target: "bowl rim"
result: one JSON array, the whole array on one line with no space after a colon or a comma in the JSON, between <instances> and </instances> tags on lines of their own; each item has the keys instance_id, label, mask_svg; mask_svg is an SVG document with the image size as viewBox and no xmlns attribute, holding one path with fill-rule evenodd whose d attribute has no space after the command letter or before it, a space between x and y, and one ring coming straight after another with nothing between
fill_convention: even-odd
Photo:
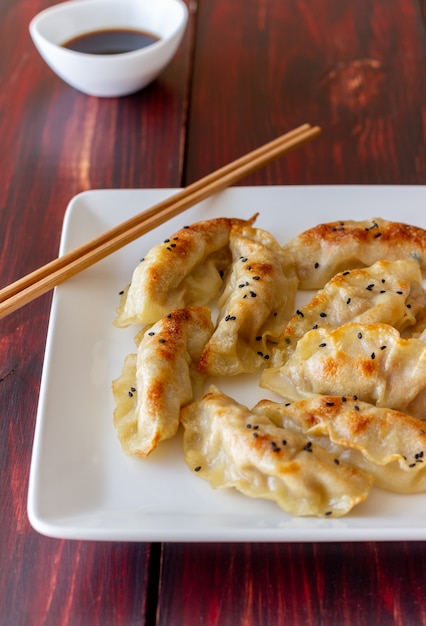
<instances>
[{"instance_id":1,"label":"bowl rim","mask_svg":"<svg viewBox=\"0 0 426 626\"><path fill-rule=\"evenodd\" d=\"M40 23L54 15L59 14L68 10L72 11L74 6L76 10L85 5L101 5L117 6L114 0L65 0L44 9L35 15L31 20L29 24L29 31L32 38L42 40L44 44L61 51L61 54L102 59L119 59L140 55L150 55L156 50L165 46L184 29L187 23L189 14L188 7L183 0L156 0L151 4L158 6L161 2L165 3L178 5L182 10L182 17L171 32L166 36L161 36L159 40L146 47L118 54L109 54L97 55L90 53L72 50L63 46L63 42L60 43L53 41L40 31ZM93 26L84 30L84 27L71 37L77 37L96 30ZM138 0L119 0L119 5L130 4L134 4ZM131 28L130 23L129 26L120 26L120 28ZM105 28L114 28L112 26ZM102 26L99 30L103 30Z\"/></svg>"}]
</instances>

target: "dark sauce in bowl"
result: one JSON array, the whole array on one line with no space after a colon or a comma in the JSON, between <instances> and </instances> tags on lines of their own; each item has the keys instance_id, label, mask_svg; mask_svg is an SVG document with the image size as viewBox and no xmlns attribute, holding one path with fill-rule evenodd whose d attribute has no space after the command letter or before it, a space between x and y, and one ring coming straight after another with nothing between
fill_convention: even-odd
<instances>
[{"instance_id":1,"label":"dark sauce in bowl","mask_svg":"<svg viewBox=\"0 0 426 626\"><path fill-rule=\"evenodd\" d=\"M107 29L103 30L92 31L78 36L62 44L62 47L75 51L90 54L103 55L120 54L137 50L147 47L159 41L159 37L151 33L145 31L134 29Z\"/></svg>"}]
</instances>

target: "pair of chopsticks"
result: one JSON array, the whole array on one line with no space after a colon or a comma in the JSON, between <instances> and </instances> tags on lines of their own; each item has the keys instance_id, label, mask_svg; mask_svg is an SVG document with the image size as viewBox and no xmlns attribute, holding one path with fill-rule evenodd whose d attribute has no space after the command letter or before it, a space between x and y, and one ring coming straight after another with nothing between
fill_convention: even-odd
<instances>
[{"instance_id":1,"label":"pair of chopsticks","mask_svg":"<svg viewBox=\"0 0 426 626\"><path fill-rule=\"evenodd\" d=\"M192 206L229 186L280 156L296 148L320 134L320 128L304 124L247 154L197 181L147 210L129 219L79 247L43 266L0 290L0 319L16 310L136 239Z\"/></svg>"}]
</instances>

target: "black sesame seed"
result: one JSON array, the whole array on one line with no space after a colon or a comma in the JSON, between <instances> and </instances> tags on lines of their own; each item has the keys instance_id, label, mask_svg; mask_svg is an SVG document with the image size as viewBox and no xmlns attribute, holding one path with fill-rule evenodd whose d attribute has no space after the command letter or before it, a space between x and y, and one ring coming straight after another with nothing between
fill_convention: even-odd
<instances>
[{"instance_id":1,"label":"black sesame seed","mask_svg":"<svg viewBox=\"0 0 426 626\"><path fill-rule=\"evenodd\" d=\"M286 446L284 445L287 445L287 441L286 440L282 440L281 444L282 442L282 445Z\"/></svg>"},{"instance_id":2,"label":"black sesame seed","mask_svg":"<svg viewBox=\"0 0 426 626\"><path fill-rule=\"evenodd\" d=\"M128 391L128 395L129 397L133 397L133 395L132 391Z\"/></svg>"},{"instance_id":3,"label":"black sesame seed","mask_svg":"<svg viewBox=\"0 0 426 626\"><path fill-rule=\"evenodd\" d=\"M399 295L403 295L403 291L399 291L401 290L395 292Z\"/></svg>"},{"instance_id":4,"label":"black sesame seed","mask_svg":"<svg viewBox=\"0 0 426 626\"><path fill-rule=\"evenodd\" d=\"M409 464L408 467L412 468L416 466L416 463L411 463L413 464Z\"/></svg>"},{"instance_id":5,"label":"black sesame seed","mask_svg":"<svg viewBox=\"0 0 426 626\"><path fill-rule=\"evenodd\" d=\"M357 336L360 340L362 338L362 334L360 331Z\"/></svg>"},{"instance_id":6,"label":"black sesame seed","mask_svg":"<svg viewBox=\"0 0 426 626\"><path fill-rule=\"evenodd\" d=\"M318 327L318 324L316 324L311 328L314 329L318 329L319 325Z\"/></svg>"},{"instance_id":7,"label":"black sesame seed","mask_svg":"<svg viewBox=\"0 0 426 626\"><path fill-rule=\"evenodd\" d=\"M304 449L305 451L312 452L312 442L309 441L305 446Z\"/></svg>"},{"instance_id":8,"label":"black sesame seed","mask_svg":"<svg viewBox=\"0 0 426 626\"><path fill-rule=\"evenodd\" d=\"M124 294L124 290L121 290L119 293L119 295L123 295Z\"/></svg>"},{"instance_id":9,"label":"black sesame seed","mask_svg":"<svg viewBox=\"0 0 426 626\"><path fill-rule=\"evenodd\" d=\"M303 318L304 316L304 315L302 311L298 309L297 311L296 309L296 314Z\"/></svg>"},{"instance_id":10,"label":"black sesame seed","mask_svg":"<svg viewBox=\"0 0 426 626\"><path fill-rule=\"evenodd\" d=\"M385 345L384 345L380 347L380 350L384 350L388 347Z\"/></svg>"},{"instance_id":11,"label":"black sesame seed","mask_svg":"<svg viewBox=\"0 0 426 626\"><path fill-rule=\"evenodd\" d=\"M257 280L260 280L260 276L255 276L254 275L253 280L259 281Z\"/></svg>"},{"instance_id":12,"label":"black sesame seed","mask_svg":"<svg viewBox=\"0 0 426 626\"><path fill-rule=\"evenodd\" d=\"M384 290L380 290L380 294L386 293L386 291Z\"/></svg>"},{"instance_id":13,"label":"black sesame seed","mask_svg":"<svg viewBox=\"0 0 426 626\"><path fill-rule=\"evenodd\" d=\"M327 401L326 400L325 405L331 407L329 406L334 406L334 402Z\"/></svg>"},{"instance_id":14,"label":"black sesame seed","mask_svg":"<svg viewBox=\"0 0 426 626\"><path fill-rule=\"evenodd\" d=\"M337 465L341 464L340 463L339 459L334 459L334 463Z\"/></svg>"},{"instance_id":15,"label":"black sesame seed","mask_svg":"<svg viewBox=\"0 0 426 626\"><path fill-rule=\"evenodd\" d=\"M375 353L373 353L375 352L371 353L371 359L374 360L375 358Z\"/></svg>"},{"instance_id":16,"label":"black sesame seed","mask_svg":"<svg viewBox=\"0 0 426 626\"><path fill-rule=\"evenodd\" d=\"M243 263L247 262L248 259L244 257L242 257L241 260Z\"/></svg>"},{"instance_id":17,"label":"black sesame seed","mask_svg":"<svg viewBox=\"0 0 426 626\"><path fill-rule=\"evenodd\" d=\"M151 331L149 332L148 333L149 336L154 336L155 334L155 332Z\"/></svg>"},{"instance_id":18,"label":"black sesame seed","mask_svg":"<svg viewBox=\"0 0 426 626\"><path fill-rule=\"evenodd\" d=\"M406 307L409 309L411 309L411 304L407 304Z\"/></svg>"},{"instance_id":19,"label":"black sesame seed","mask_svg":"<svg viewBox=\"0 0 426 626\"><path fill-rule=\"evenodd\" d=\"M373 287L374 289L374 284L369 284L366 288L367 290L372 291Z\"/></svg>"},{"instance_id":20,"label":"black sesame seed","mask_svg":"<svg viewBox=\"0 0 426 626\"><path fill-rule=\"evenodd\" d=\"M326 513L325 511L325 516L329 516L332 515L332 511L327 511Z\"/></svg>"},{"instance_id":21,"label":"black sesame seed","mask_svg":"<svg viewBox=\"0 0 426 626\"><path fill-rule=\"evenodd\" d=\"M353 395L353 399L355 402L358 398L356 395Z\"/></svg>"},{"instance_id":22,"label":"black sesame seed","mask_svg":"<svg viewBox=\"0 0 426 626\"><path fill-rule=\"evenodd\" d=\"M351 298L348 298L346 302L346 304L350 304L351 300Z\"/></svg>"},{"instance_id":23,"label":"black sesame seed","mask_svg":"<svg viewBox=\"0 0 426 626\"><path fill-rule=\"evenodd\" d=\"M350 271L345 271L344 273L343 271L343 276L349 275L350 273Z\"/></svg>"},{"instance_id":24,"label":"black sesame seed","mask_svg":"<svg viewBox=\"0 0 426 626\"><path fill-rule=\"evenodd\" d=\"M374 238L378 238L381 237L381 233L379 232L380 233L376 233L374 236Z\"/></svg>"},{"instance_id":25,"label":"black sesame seed","mask_svg":"<svg viewBox=\"0 0 426 626\"><path fill-rule=\"evenodd\" d=\"M251 270L253 268L249 265L247 265L246 268L247 270Z\"/></svg>"},{"instance_id":26,"label":"black sesame seed","mask_svg":"<svg viewBox=\"0 0 426 626\"><path fill-rule=\"evenodd\" d=\"M255 340L258 341L262 340L262 336L256 336Z\"/></svg>"},{"instance_id":27,"label":"black sesame seed","mask_svg":"<svg viewBox=\"0 0 426 626\"><path fill-rule=\"evenodd\" d=\"M256 438L258 437L258 433L257 432L253 432L253 437Z\"/></svg>"},{"instance_id":28,"label":"black sesame seed","mask_svg":"<svg viewBox=\"0 0 426 626\"><path fill-rule=\"evenodd\" d=\"M259 427L259 425L254 425L253 428L255 430L257 430Z\"/></svg>"},{"instance_id":29,"label":"black sesame seed","mask_svg":"<svg viewBox=\"0 0 426 626\"><path fill-rule=\"evenodd\" d=\"M260 351L256 353L258 354L258 355L262 357L265 356L262 354L264 353Z\"/></svg>"},{"instance_id":30,"label":"black sesame seed","mask_svg":"<svg viewBox=\"0 0 426 626\"><path fill-rule=\"evenodd\" d=\"M278 447L274 447L273 450L273 452L280 452L281 449Z\"/></svg>"},{"instance_id":31,"label":"black sesame seed","mask_svg":"<svg viewBox=\"0 0 426 626\"><path fill-rule=\"evenodd\" d=\"M323 318L327 317L327 314L324 312L322 312L318 315Z\"/></svg>"},{"instance_id":32,"label":"black sesame seed","mask_svg":"<svg viewBox=\"0 0 426 626\"><path fill-rule=\"evenodd\" d=\"M263 358L266 360L269 360L270 356L267 354L265 354Z\"/></svg>"},{"instance_id":33,"label":"black sesame seed","mask_svg":"<svg viewBox=\"0 0 426 626\"><path fill-rule=\"evenodd\" d=\"M238 287L239 288L241 289L242 288L246 285L243 284L239 284Z\"/></svg>"},{"instance_id":34,"label":"black sesame seed","mask_svg":"<svg viewBox=\"0 0 426 626\"><path fill-rule=\"evenodd\" d=\"M194 469L195 472L199 472L201 470L201 466L196 466Z\"/></svg>"},{"instance_id":35,"label":"black sesame seed","mask_svg":"<svg viewBox=\"0 0 426 626\"><path fill-rule=\"evenodd\" d=\"M360 410L358 405L354 405L354 409L355 411L359 411Z\"/></svg>"},{"instance_id":36,"label":"black sesame seed","mask_svg":"<svg viewBox=\"0 0 426 626\"><path fill-rule=\"evenodd\" d=\"M132 392L136 392L136 388L135 387L131 387L130 389Z\"/></svg>"},{"instance_id":37,"label":"black sesame seed","mask_svg":"<svg viewBox=\"0 0 426 626\"><path fill-rule=\"evenodd\" d=\"M419 432L421 434L426 434L426 431L422 429L420 429Z\"/></svg>"},{"instance_id":38,"label":"black sesame seed","mask_svg":"<svg viewBox=\"0 0 426 626\"><path fill-rule=\"evenodd\" d=\"M383 284L386 282L386 279L382 278L381 281Z\"/></svg>"},{"instance_id":39,"label":"black sesame seed","mask_svg":"<svg viewBox=\"0 0 426 626\"><path fill-rule=\"evenodd\" d=\"M170 242L170 239L166 239L165 238L164 243L166 243Z\"/></svg>"},{"instance_id":40,"label":"black sesame seed","mask_svg":"<svg viewBox=\"0 0 426 626\"><path fill-rule=\"evenodd\" d=\"M317 261L314 265L314 267L316 270L319 266L319 264Z\"/></svg>"},{"instance_id":41,"label":"black sesame seed","mask_svg":"<svg viewBox=\"0 0 426 626\"><path fill-rule=\"evenodd\" d=\"M159 341L159 343L163 343L162 344L166 342L166 340L162 338L160 338Z\"/></svg>"},{"instance_id":42,"label":"black sesame seed","mask_svg":"<svg viewBox=\"0 0 426 626\"><path fill-rule=\"evenodd\" d=\"M249 429L253 428L252 427L252 426L249 422L247 425L246 423L246 428Z\"/></svg>"},{"instance_id":43,"label":"black sesame seed","mask_svg":"<svg viewBox=\"0 0 426 626\"><path fill-rule=\"evenodd\" d=\"M319 344L319 347L326 347L327 344L326 343L323 343Z\"/></svg>"},{"instance_id":44,"label":"black sesame seed","mask_svg":"<svg viewBox=\"0 0 426 626\"><path fill-rule=\"evenodd\" d=\"M347 400L348 399L344 396L341 398L342 402L346 402Z\"/></svg>"},{"instance_id":45,"label":"black sesame seed","mask_svg":"<svg viewBox=\"0 0 426 626\"><path fill-rule=\"evenodd\" d=\"M257 297L257 294L255 292L251 291L250 292L250 296L253 298Z\"/></svg>"}]
</instances>

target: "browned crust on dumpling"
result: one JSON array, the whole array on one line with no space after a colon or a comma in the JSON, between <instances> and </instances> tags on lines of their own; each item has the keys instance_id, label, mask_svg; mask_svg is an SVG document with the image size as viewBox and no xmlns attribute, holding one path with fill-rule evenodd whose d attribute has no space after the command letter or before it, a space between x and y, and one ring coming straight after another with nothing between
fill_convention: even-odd
<instances>
[{"instance_id":1,"label":"browned crust on dumpling","mask_svg":"<svg viewBox=\"0 0 426 626\"><path fill-rule=\"evenodd\" d=\"M342 516L367 497L371 486L371 476L342 460L338 467L336 463L336 455L327 451L302 434L277 426L263 413L255 414L244 406L236 402L212 386L202 399L182 409L181 420L185 430L184 435L185 460L189 468L198 476L208 481L213 488L234 487L246 495L273 500L284 510L296 515Z\"/></svg>"},{"instance_id":2,"label":"browned crust on dumpling","mask_svg":"<svg viewBox=\"0 0 426 626\"><path fill-rule=\"evenodd\" d=\"M145 331L140 342L137 355L128 355L121 376L112 383L116 404L114 415L114 421L122 447L127 454L144 457L153 451L159 442L174 436L178 429L180 407L194 399L202 390L203 378L195 367L200 355L213 330L210 311L207 307L199 307L174 311Z\"/></svg>"},{"instance_id":3,"label":"browned crust on dumpling","mask_svg":"<svg viewBox=\"0 0 426 626\"><path fill-rule=\"evenodd\" d=\"M267 415L277 426L285 427L288 421L299 428L302 433L320 441L326 448L325 438L329 439L331 448L348 462L375 476L375 483L388 490L401 493L416 493L426 491L426 427L423 421L401 412L384 407L378 407L347 396L335 396L325 395L284 405L266 400L260 401L253 410L257 414Z\"/></svg>"},{"instance_id":4,"label":"browned crust on dumpling","mask_svg":"<svg viewBox=\"0 0 426 626\"><path fill-rule=\"evenodd\" d=\"M258 215L246 220L235 218L215 218L194 223L179 230L162 242L153 247L134 270L131 282L123 291L114 324L119 327L126 327L133 323L144 324L154 323L166 315L172 310L195 306L203 306L209 304L219 293L222 283L221 275L225 272L230 262L229 239L231 228L236 224L251 225Z\"/></svg>"},{"instance_id":5,"label":"browned crust on dumpling","mask_svg":"<svg viewBox=\"0 0 426 626\"><path fill-rule=\"evenodd\" d=\"M414 259L420 264L423 274L426 274L426 231L422 228L398 222L391 222L379 217L361 221L344 220L320 224L301 233L284 246L284 250L294 258L301 289L319 289L335 274L346 269L360 268L381 260Z\"/></svg>"}]
</instances>

